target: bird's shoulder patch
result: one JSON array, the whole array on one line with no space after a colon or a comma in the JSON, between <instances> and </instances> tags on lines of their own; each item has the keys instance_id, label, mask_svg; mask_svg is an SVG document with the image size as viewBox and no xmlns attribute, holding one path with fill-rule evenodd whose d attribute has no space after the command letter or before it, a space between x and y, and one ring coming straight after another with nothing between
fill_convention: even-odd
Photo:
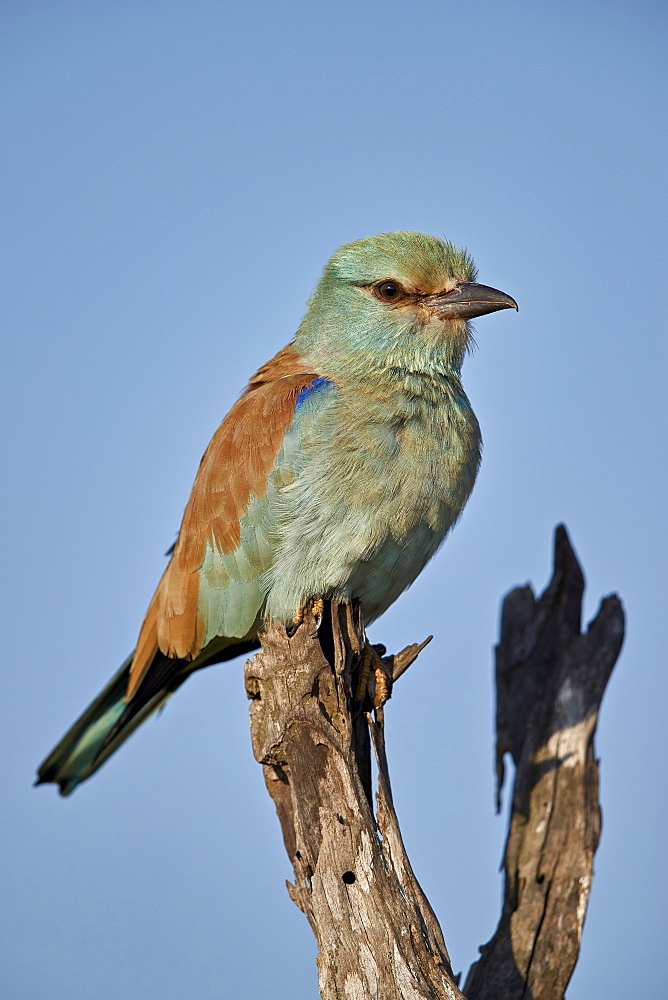
<instances>
[{"instance_id":1,"label":"bird's shoulder patch","mask_svg":"<svg viewBox=\"0 0 668 1000\"><path fill-rule=\"evenodd\" d=\"M317 373L309 370L293 345L288 345L254 374L244 392L217 429L201 461L171 558L150 604L140 632L128 688L128 698L136 690L158 649L168 656L191 659L198 655L205 641L207 624L198 614L199 574L208 547L222 554L233 552L241 543L240 520L252 498L261 499L264 495L287 429L292 421L300 394L321 380Z\"/></svg>"},{"instance_id":2,"label":"bird's shoulder patch","mask_svg":"<svg viewBox=\"0 0 668 1000\"><path fill-rule=\"evenodd\" d=\"M334 385L333 381L323 376L318 376L302 388L297 397L295 406L295 410L299 411L310 398L319 393L332 389Z\"/></svg>"}]
</instances>

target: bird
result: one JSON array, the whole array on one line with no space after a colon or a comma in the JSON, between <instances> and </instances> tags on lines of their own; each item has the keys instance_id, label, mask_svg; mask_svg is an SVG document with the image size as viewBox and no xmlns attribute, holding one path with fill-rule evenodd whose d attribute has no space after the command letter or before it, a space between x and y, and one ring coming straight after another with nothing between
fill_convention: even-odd
<instances>
[{"instance_id":1,"label":"bird","mask_svg":"<svg viewBox=\"0 0 668 1000\"><path fill-rule=\"evenodd\" d=\"M479 283L471 254L447 240L410 230L358 239L340 247L326 264L293 340L258 370L216 431L201 460L176 541L140 629L135 650L40 766L35 784L56 783L64 796L93 774L126 739L196 671L258 649L265 621L280 623L294 631L309 600L359 600L366 625L378 618L417 577L459 518L473 488L481 457L481 430L461 382L462 362L474 343L470 320L506 308L519 308L511 295Z\"/></svg>"}]
</instances>

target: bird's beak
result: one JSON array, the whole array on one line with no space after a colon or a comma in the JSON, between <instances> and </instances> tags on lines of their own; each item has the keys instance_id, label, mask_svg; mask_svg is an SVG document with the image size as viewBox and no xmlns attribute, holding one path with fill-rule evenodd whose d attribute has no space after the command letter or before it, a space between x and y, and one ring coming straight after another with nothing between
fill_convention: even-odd
<instances>
[{"instance_id":1,"label":"bird's beak","mask_svg":"<svg viewBox=\"0 0 668 1000\"><path fill-rule=\"evenodd\" d=\"M457 283L455 287L449 292L431 296L424 300L426 305L432 310L438 319L469 319L506 308L518 309L517 303L512 297L497 289L477 283L461 281Z\"/></svg>"}]
</instances>

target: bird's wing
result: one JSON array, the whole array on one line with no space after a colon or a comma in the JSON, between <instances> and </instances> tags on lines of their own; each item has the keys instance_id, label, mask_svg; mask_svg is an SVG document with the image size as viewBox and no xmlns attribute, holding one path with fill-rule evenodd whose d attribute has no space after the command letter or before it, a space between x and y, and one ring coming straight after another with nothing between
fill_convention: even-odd
<instances>
[{"instance_id":1,"label":"bird's wing","mask_svg":"<svg viewBox=\"0 0 668 1000\"><path fill-rule=\"evenodd\" d=\"M218 428L201 461L170 562L167 567L150 604L141 629L128 684L128 699L136 691L159 651L169 657L192 660L218 635L243 638L253 633L264 602L265 575L272 562L272 527L268 520L270 493L279 489L294 475L284 454L283 441L294 416L299 393L318 379L318 374L308 370L295 348L289 344L254 375L245 391Z\"/></svg>"}]
</instances>

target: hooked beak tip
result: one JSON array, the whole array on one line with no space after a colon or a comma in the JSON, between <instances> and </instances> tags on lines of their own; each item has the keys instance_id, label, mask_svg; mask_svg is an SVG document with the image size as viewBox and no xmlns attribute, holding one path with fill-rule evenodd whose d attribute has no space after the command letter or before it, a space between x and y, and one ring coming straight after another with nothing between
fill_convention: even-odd
<instances>
[{"instance_id":1,"label":"hooked beak tip","mask_svg":"<svg viewBox=\"0 0 668 1000\"><path fill-rule=\"evenodd\" d=\"M461 281L451 291L435 298L433 302L433 309L441 319L470 319L507 308L512 308L519 312L517 303L510 295L497 289L474 282L467 282Z\"/></svg>"}]
</instances>

